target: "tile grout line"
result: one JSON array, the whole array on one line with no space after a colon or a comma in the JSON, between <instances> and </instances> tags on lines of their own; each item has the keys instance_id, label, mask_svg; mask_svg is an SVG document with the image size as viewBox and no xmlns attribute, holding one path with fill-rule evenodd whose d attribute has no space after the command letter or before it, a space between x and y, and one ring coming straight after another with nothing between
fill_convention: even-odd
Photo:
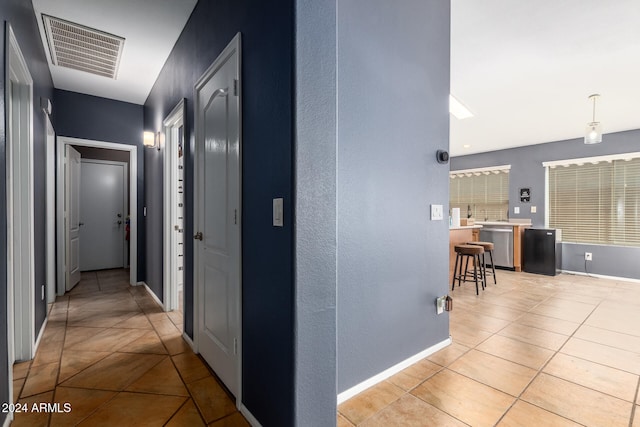
<instances>
[{"instance_id":1,"label":"tile grout line","mask_svg":"<svg viewBox=\"0 0 640 427\"><path fill-rule=\"evenodd\" d=\"M563 344L556 350L546 349L554 352L547 360L538 370L537 372L531 379L519 394L518 396L513 396L516 398L509 407L496 422L496 426L500 422L513 407L517 402L521 400L526 403L531 403L521 399L521 397L526 391L530 386L536 378L538 378L544 369L548 364L561 350L571 338L573 338L578 329L584 325L587 320L593 313L602 303L606 299L605 297L601 297L599 302L584 319L578 326L571 335L569 335ZM535 308L552 298L555 294L549 296L533 306L528 310L513 320L507 325L497 331L489 337L479 343L474 347L469 350L474 349L493 356L531 369L530 367L521 364L490 353L483 352L482 350L477 349L477 346L481 345L481 344L513 324L519 319L526 314L532 313ZM473 381L475 381L486 386L503 393L510 394L489 385L483 383L465 375L452 370L448 366L445 368L452 372L457 373ZM570 419L554 412L547 410L549 409L542 408L537 405L531 404L541 409L563 418L579 424L581 423ZM574 384L584 387L593 391L599 392L610 396L609 394L595 390L589 387L584 386L568 381ZM517 341L527 344L542 348L545 348L527 342L512 338ZM464 354L459 357L455 359L452 363L454 362L464 355ZM544 374L556 377L555 376L547 373ZM606 295L608 296L612 293L610 292ZM549 317L555 319L554 317L546 316L544 317ZM555 377L563 380L563 378ZM558 335L564 335L563 333ZM551 331L545 331L548 332L553 332ZM618 398L613 396L611 397ZM506 293L510 291L504 292Z\"/></svg>"},{"instance_id":2,"label":"tile grout line","mask_svg":"<svg viewBox=\"0 0 640 427\"><path fill-rule=\"evenodd\" d=\"M639 398L640 388L640 377L639 377L637 386L636 387L636 391L632 405L632 406L629 423L629 427L633 427L634 417L635 419L636 414L636 410L638 406L637 403Z\"/></svg>"},{"instance_id":3,"label":"tile grout line","mask_svg":"<svg viewBox=\"0 0 640 427\"><path fill-rule=\"evenodd\" d=\"M72 295L69 294L67 304L67 313L65 323L65 337L63 341L63 346L60 357L60 363L58 372L58 376L56 380L56 385L54 391L57 390L60 372L62 365L62 355L64 351L64 344L66 341L67 330L69 326L68 321ZM119 392L115 392L113 396L109 399L99 405L91 411L84 417L75 424L78 424L89 418L96 413L97 413L100 408L109 403L116 398ZM110 356L107 355L95 361L90 365L71 376L67 380L72 378L84 371L90 367ZM100 286L98 283L98 289L97 293L102 294L102 289L101 291ZM96 281L97 279L97 273L93 273L96 275ZM76 387L76 388L85 389L85 388ZM116 352L111 352L109 353L113 354ZM105 330L111 328L104 328Z\"/></svg>"},{"instance_id":4,"label":"tile grout line","mask_svg":"<svg viewBox=\"0 0 640 427\"><path fill-rule=\"evenodd\" d=\"M185 401L178 409L174 414L172 414L165 424L169 423L182 407L186 405L189 400L193 401L193 406L195 407L197 412L201 419L206 425L207 423L188 386L184 379L183 375L175 364L173 356L159 334L155 326L149 317L148 314L136 299L134 297L134 300L141 310L150 324L154 332L167 352L168 357L171 362L173 367L180 378L189 396ZM145 296L150 297L146 288L144 288ZM156 301L153 302L159 307Z\"/></svg>"},{"instance_id":5,"label":"tile grout line","mask_svg":"<svg viewBox=\"0 0 640 427\"><path fill-rule=\"evenodd\" d=\"M542 314L534 313L531 311L553 298L558 294L559 290L557 287L552 290L553 294L546 297L529 308L520 315L512 319L501 319L485 312L476 310L480 305L467 304L467 300L463 299L463 304L468 305L470 310L480 315L494 318L498 320L505 321L506 325L498 329L494 332L490 331L490 336L473 346L469 346L465 351L452 360L445 366L440 365L440 369L421 381L419 384L408 390L404 391L403 396L412 393L410 392L425 382L445 369L466 377L466 375L458 373L449 368L455 361L463 357L473 349L480 351L476 348L487 340L496 335L503 337L505 335L498 335L507 328L516 325L534 328L540 331L560 335L564 338L563 342L556 348L548 348L527 342L517 338L506 337L516 341L544 349L550 351L551 354L543 365L538 368L536 373L518 395L514 397L514 401L510 407L503 413L498 421L499 423L511 409L515 403L520 400L524 403L530 404L521 398L526 391L548 365L555 356L557 356L572 338L576 338L575 336L579 329L585 325L587 321L600 306L604 302L614 294L615 289L608 289L606 295L595 296L589 295L583 295L598 300L597 303L579 301L580 303L593 306L589 313L579 322L569 321L555 317ZM566 321L575 325L571 334L560 333L534 326L528 325L522 325L517 321L527 314L533 314L547 318L551 320ZM586 386L568 381L569 382L578 386L624 401L618 397ZM547 409L531 404L532 406L537 407L544 411L566 420L570 419ZM584 359L591 363L597 364L601 366L625 372L628 372L617 368L607 366L600 363ZM525 366L530 369L531 367L517 363L502 357L483 352L483 353L491 355L521 366ZM398 400L397 399L377 411L367 419L373 417ZM520 290L515 285L500 295L506 295L512 291ZM640 390L636 389L636 396L632 405L632 419L634 413L637 396ZM466 378L472 380L501 392L506 393L502 391L469 377ZM343 413L338 410L338 414L345 418L350 424L352 422ZM433 408L452 416L454 416L437 407ZM555 377L567 381L560 377L544 372L547 375ZM571 299L565 298L558 298L567 301L572 301ZM568 283L570 284L577 283L575 280ZM466 348L468 346L463 343L462 346ZM569 356L581 359L579 356ZM540 295L538 294L529 292L533 295ZM526 293L529 289L523 289ZM589 283L590 287L596 288ZM434 406L427 402L426 403L433 407ZM504 306L507 309L512 307ZM640 388L639 382L638 388Z\"/></svg>"},{"instance_id":6,"label":"tile grout line","mask_svg":"<svg viewBox=\"0 0 640 427\"><path fill-rule=\"evenodd\" d=\"M575 334L585 323L590 316L591 316L604 300L603 297L600 302L596 305L567 339L546 361L532 378L526 385L510 406L497 421L496 425L499 423L518 401L522 401L563 418L579 424L581 423L559 414L522 399L522 396L536 379L539 377L542 372L550 362L564 347ZM597 392L599 390L594 390L589 387L581 386ZM582 385L567 381L580 386ZM561 378L559 379L563 380L565 379ZM547 375L551 374L545 373Z\"/></svg>"},{"instance_id":7,"label":"tile grout line","mask_svg":"<svg viewBox=\"0 0 640 427\"><path fill-rule=\"evenodd\" d=\"M69 308L71 298L69 295L66 300L66 305L64 327L64 334L61 345L60 354L58 360L58 367L56 375L55 383L53 387L53 394L52 399L54 403L55 401L58 387L60 379L60 373L62 365L62 358L64 351L65 342L66 342L68 322ZM50 413L47 425L50 426L51 424L52 415ZM54 301L50 310L48 315L50 315L56 302ZM45 327L45 328L49 326L49 321ZM35 355L34 358L35 361Z\"/></svg>"}]
</instances>

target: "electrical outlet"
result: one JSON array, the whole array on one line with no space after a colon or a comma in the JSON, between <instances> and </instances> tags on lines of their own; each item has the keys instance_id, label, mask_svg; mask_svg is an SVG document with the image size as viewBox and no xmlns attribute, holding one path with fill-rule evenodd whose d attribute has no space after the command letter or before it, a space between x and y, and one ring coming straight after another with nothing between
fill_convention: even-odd
<instances>
[{"instance_id":1,"label":"electrical outlet","mask_svg":"<svg viewBox=\"0 0 640 427\"><path fill-rule=\"evenodd\" d=\"M514 214L519 214L520 212L520 207L516 207L518 206L514 207Z\"/></svg>"},{"instance_id":2,"label":"electrical outlet","mask_svg":"<svg viewBox=\"0 0 640 427\"><path fill-rule=\"evenodd\" d=\"M535 206L531 206L531 213L537 213L537 207Z\"/></svg>"},{"instance_id":3,"label":"electrical outlet","mask_svg":"<svg viewBox=\"0 0 640 427\"><path fill-rule=\"evenodd\" d=\"M439 205L433 204L431 206L431 220L443 220L443 205Z\"/></svg>"},{"instance_id":4,"label":"electrical outlet","mask_svg":"<svg viewBox=\"0 0 640 427\"><path fill-rule=\"evenodd\" d=\"M446 297L447 296L437 297L436 302L437 314L441 314L444 312L446 303Z\"/></svg>"},{"instance_id":5,"label":"electrical outlet","mask_svg":"<svg viewBox=\"0 0 640 427\"><path fill-rule=\"evenodd\" d=\"M585 252L585 260L587 261L591 261L593 260L592 253L588 252Z\"/></svg>"}]
</instances>

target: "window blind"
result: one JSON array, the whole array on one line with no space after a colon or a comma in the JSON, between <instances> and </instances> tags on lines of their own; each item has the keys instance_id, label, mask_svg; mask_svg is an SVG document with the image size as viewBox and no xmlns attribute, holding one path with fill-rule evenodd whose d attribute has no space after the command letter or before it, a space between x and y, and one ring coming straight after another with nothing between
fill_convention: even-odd
<instances>
[{"instance_id":1,"label":"window blind","mask_svg":"<svg viewBox=\"0 0 640 427\"><path fill-rule=\"evenodd\" d=\"M509 178L508 169L500 170L484 170L480 172L470 172L464 173L450 172L450 208L460 208L461 216L466 218L468 209L471 208L471 215L478 220L506 220L509 206Z\"/></svg>"},{"instance_id":2,"label":"window blind","mask_svg":"<svg viewBox=\"0 0 640 427\"><path fill-rule=\"evenodd\" d=\"M629 160L594 161L583 164L570 164L549 167L548 179L549 197L549 227L562 229L563 240L571 242L635 246L640 246L640 157Z\"/></svg>"}]
</instances>

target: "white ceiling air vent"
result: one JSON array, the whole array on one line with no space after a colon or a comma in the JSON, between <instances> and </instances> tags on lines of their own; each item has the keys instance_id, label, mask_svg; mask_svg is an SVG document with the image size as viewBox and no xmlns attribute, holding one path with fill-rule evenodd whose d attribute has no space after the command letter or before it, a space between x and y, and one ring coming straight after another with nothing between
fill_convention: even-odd
<instances>
[{"instance_id":1,"label":"white ceiling air vent","mask_svg":"<svg viewBox=\"0 0 640 427\"><path fill-rule=\"evenodd\" d=\"M116 78L125 39L108 33L57 18L43 14L43 21L53 65L74 69L114 79Z\"/></svg>"}]
</instances>

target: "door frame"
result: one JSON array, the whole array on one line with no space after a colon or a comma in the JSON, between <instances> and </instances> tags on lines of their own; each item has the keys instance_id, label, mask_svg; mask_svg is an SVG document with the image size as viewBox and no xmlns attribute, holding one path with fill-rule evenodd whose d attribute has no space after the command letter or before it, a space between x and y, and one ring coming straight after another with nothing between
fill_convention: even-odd
<instances>
[{"instance_id":1,"label":"door frame","mask_svg":"<svg viewBox=\"0 0 640 427\"><path fill-rule=\"evenodd\" d=\"M43 112L45 120L46 180L46 265L46 295L47 303L51 303L55 302L56 296L56 273L55 268L56 262L55 243L55 146L56 142L55 137L55 131L48 113Z\"/></svg>"},{"instance_id":2,"label":"door frame","mask_svg":"<svg viewBox=\"0 0 640 427\"><path fill-rule=\"evenodd\" d=\"M129 281L130 285L137 285L137 258L138 252L137 231L138 227L137 222L137 146L118 143L75 138L62 136L57 136L56 175L56 210L57 254L65 254L64 205L65 190L64 179L65 149L67 145L101 148L129 152L129 203L130 225L130 248L129 253L130 275ZM63 256L58 256L56 264L57 278L57 295L65 295L65 260Z\"/></svg>"},{"instance_id":3,"label":"door frame","mask_svg":"<svg viewBox=\"0 0 640 427\"><path fill-rule=\"evenodd\" d=\"M195 168L194 175L194 209L193 216L195 229L200 228L200 210L203 201L199 200L200 182L199 176L202 171L199 165L202 154L198 144L203 134L202 124L198 118L199 91L212 77L225 59L235 50L237 54L237 74L238 78L237 89L238 102L239 150L238 180L239 192L238 210L239 226L239 269L238 273L239 285L236 311L237 315L238 334L237 349L237 370L238 392L236 396L236 405L246 416L242 400L243 391L242 384L242 357L243 347L242 324L242 295L243 291L242 268L242 147L242 63L241 34L239 31L231 41L197 81L194 86L194 110L195 136L194 162ZM194 289L194 342L195 352L199 352L199 332L202 326L201 321L199 302L204 295L199 276L200 257L194 241L194 261L193 265Z\"/></svg>"},{"instance_id":4,"label":"door frame","mask_svg":"<svg viewBox=\"0 0 640 427\"><path fill-rule=\"evenodd\" d=\"M127 207L129 188L127 181L127 163L119 161L103 160L99 159L85 158L81 158L81 165L84 163L91 163L105 165L122 167L123 179L123 197L122 201L123 205L123 215ZM123 239L122 250L123 255L122 259L124 268L126 268L129 255L127 252L126 233L126 217L122 216L122 220L125 225L121 230ZM80 200L80 211L82 211L82 197ZM81 189L79 193L83 193Z\"/></svg>"},{"instance_id":5,"label":"door frame","mask_svg":"<svg viewBox=\"0 0 640 427\"><path fill-rule=\"evenodd\" d=\"M178 301L178 292L177 285L174 279L177 272L176 260L177 256L174 226L176 214L175 207L178 195L175 184L178 178L176 169L178 158L173 147L178 141L174 138L182 125L183 142L186 146L185 120L186 112L186 99L183 98L168 115L163 122L164 137L164 213L163 217L164 229L163 243L164 251L163 257L164 261L163 284L164 293L163 304L165 311L177 310ZM185 246L187 243L186 234L183 238Z\"/></svg>"},{"instance_id":6,"label":"door frame","mask_svg":"<svg viewBox=\"0 0 640 427\"><path fill-rule=\"evenodd\" d=\"M7 316L9 385L12 381L12 371L17 352L21 354L20 359L28 360L33 358L36 346L35 333L35 280L34 244L33 129L33 81L11 25L7 22L5 34L5 50L6 54L5 71L6 156L7 225ZM26 205L24 209L14 204L14 193L13 188L15 184L14 155L17 146L26 147L27 155L19 157L19 168L27 171L27 181L22 180L19 193L26 196ZM26 87L20 97L25 103L26 120L20 120L20 128L14 130L12 109L13 97L11 92L12 81ZM17 259L13 252L13 243L15 239L15 229L18 229L20 241L26 245L27 257ZM14 268L17 264L20 271L26 271L27 278L16 284ZM22 313L21 318L16 321L15 313ZM9 398L13 401L12 390L9 386ZM24 221L16 227L16 220Z\"/></svg>"}]
</instances>

